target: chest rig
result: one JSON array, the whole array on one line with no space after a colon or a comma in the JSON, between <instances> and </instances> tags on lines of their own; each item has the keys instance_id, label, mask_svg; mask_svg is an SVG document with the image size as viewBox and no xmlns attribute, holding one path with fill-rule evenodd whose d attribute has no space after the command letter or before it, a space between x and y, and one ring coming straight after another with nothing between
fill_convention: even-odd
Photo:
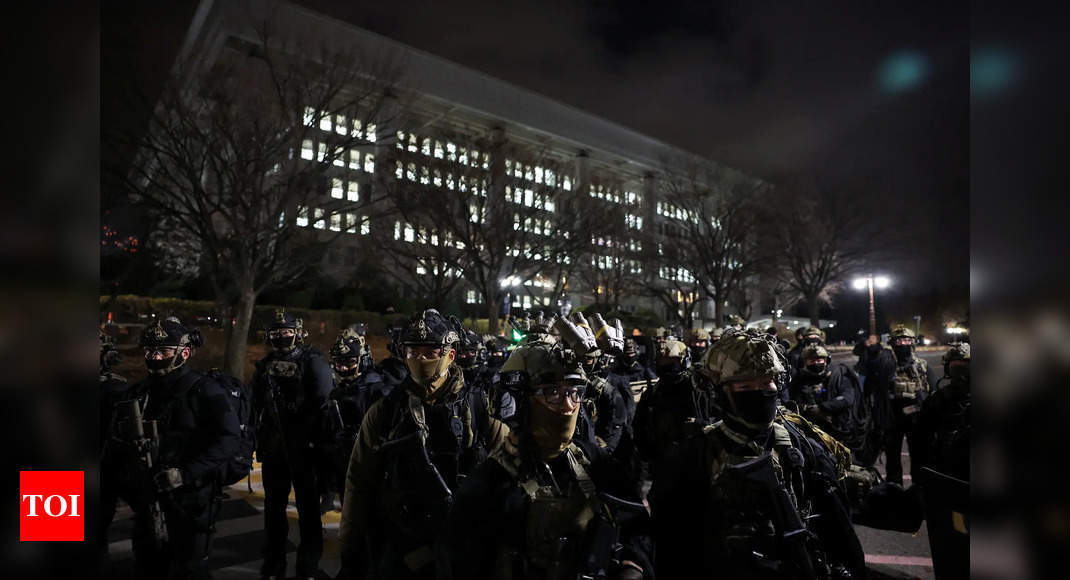
<instances>
[{"instance_id":1,"label":"chest rig","mask_svg":"<svg viewBox=\"0 0 1070 580\"><path fill-rule=\"evenodd\" d=\"M271 360L266 362L264 366L264 372L268 379L268 387L274 390L277 403L280 413L294 414L304 401L303 373L307 350L303 351L300 355L293 360Z\"/></svg>"},{"instance_id":2,"label":"chest rig","mask_svg":"<svg viewBox=\"0 0 1070 580\"><path fill-rule=\"evenodd\" d=\"M897 366L895 374L892 397L898 400L917 400L919 393L928 393L930 390L926 374L926 368L924 363L917 359L913 359L906 364Z\"/></svg>"}]
</instances>

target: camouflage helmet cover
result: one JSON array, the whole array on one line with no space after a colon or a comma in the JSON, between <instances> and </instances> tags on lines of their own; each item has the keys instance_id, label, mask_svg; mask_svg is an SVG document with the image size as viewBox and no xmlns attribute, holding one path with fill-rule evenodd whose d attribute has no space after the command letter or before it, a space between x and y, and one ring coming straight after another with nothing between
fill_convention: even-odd
<instances>
[{"instance_id":1,"label":"camouflage helmet cover","mask_svg":"<svg viewBox=\"0 0 1070 580\"><path fill-rule=\"evenodd\" d=\"M745 381L786 372L786 366L783 355L777 350L775 342L770 336L751 328L750 330L730 330L725 332L721 339L713 343L707 350L697 371L701 375L715 385L720 385L728 382Z\"/></svg>"},{"instance_id":2,"label":"camouflage helmet cover","mask_svg":"<svg viewBox=\"0 0 1070 580\"><path fill-rule=\"evenodd\" d=\"M943 355L942 360L945 365L956 360L970 361L971 348L969 343L956 343Z\"/></svg>"},{"instance_id":3,"label":"camouflage helmet cover","mask_svg":"<svg viewBox=\"0 0 1070 580\"><path fill-rule=\"evenodd\" d=\"M685 357L689 351L685 343L675 340L666 340L657 346L657 356L660 358L685 358Z\"/></svg>"},{"instance_id":4,"label":"camouflage helmet cover","mask_svg":"<svg viewBox=\"0 0 1070 580\"><path fill-rule=\"evenodd\" d=\"M900 324L893 329L890 334L890 339L893 340L900 338L909 338L916 341L916 334L911 330L904 325Z\"/></svg>"},{"instance_id":5,"label":"camouflage helmet cover","mask_svg":"<svg viewBox=\"0 0 1070 580\"><path fill-rule=\"evenodd\" d=\"M830 355L825 347L821 345L809 345L801 350L800 360L803 361L816 358L824 358L826 359L831 358Z\"/></svg>"},{"instance_id":6,"label":"camouflage helmet cover","mask_svg":"<svg viewBox=\"0 0 1070 580\"><path fill-rule=\"evenodd\" d=\"M365 339L352 328L347 328L340 331L338 338L332 345L330 349L330 355L331 359L359 358L363 351L365 344Z\"/></svg>"},{"instance_id":7,"label":"camouflage helmet cover","mask_svg":"<svg viewBox=\"0 0 1070 580\"><path fill-rule=\"evenodd\" d=\"M692 335L692 341L704 340L709 341L711 337L710 338L710 333L708 330L700 328L695 330Z\"/></svg>"},{"instance_id":8,"label":"camouflage helmet cover","mask_svg":"<svg viewBox=\"0 0 1070 580\"><path fill-rule=\"evenodd\" d=\"M585 384L587 380L579 359L560 346L536 343L519 346L506 361L502 368L502 381L507 385L529 390L541 385L568 382L574 384Z\"/></svg>"}]
</instances>

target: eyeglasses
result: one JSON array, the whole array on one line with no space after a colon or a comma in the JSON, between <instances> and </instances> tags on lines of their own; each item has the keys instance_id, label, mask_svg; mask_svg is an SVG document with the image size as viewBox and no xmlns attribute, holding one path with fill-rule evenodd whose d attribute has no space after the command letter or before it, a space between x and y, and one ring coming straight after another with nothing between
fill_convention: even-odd
<instances>
[{"instance_id":1,"label":"eyeglasses","mask_svg":"<svg viewBox=\"0 0 1070 580\"><path fill-rule=\"evenodd\" d=\"M164 358L172 358L177 350L173 347L144 347L143 349L145 358L153 358L157 357Z\"/></svg>"},{"instance_id":2,"label":"eyeglasses","mask_svg":"<svg viewBox=\"0 0 1070 580\"><path fill-rule=\"evenodd\" d=\"M541 397L551 404L557 404L562 402L564 397L568 397L571 402L578 403L583 399L585 392L585 386L581 385L570 385L566 386L549 385L538 387L534 390L534 394Z\"/></svg>"},{"instance_id":3,"label":"eyeglasses","mask_svg":"<svg viewBox=\"0 0 1070 580\"><path fill-rule=\"evenodd\" d=\"M295 336L296 332L294 329L277 329L268 331L268 338L287 338Z\"/></svg>"},{"instance_id":4,"label":"eyeglasses","mask_svg":"<svg viewBox=\"0 0 1070 580\"><path fill-rule=\"evenodd\" d=\"M405 354L406 358L416 358L433 359L442 357L444 353L444 349L441 347L415 346L417 347L405 347Z\"/></svg>"}]
</instances>

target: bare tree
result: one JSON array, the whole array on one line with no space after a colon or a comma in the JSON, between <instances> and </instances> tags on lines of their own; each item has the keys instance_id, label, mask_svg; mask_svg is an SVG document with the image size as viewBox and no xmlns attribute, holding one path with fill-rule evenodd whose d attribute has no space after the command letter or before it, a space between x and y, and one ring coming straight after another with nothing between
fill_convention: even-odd
<instances>
[{"instance_id":1,"label":"bare tree","mask_svg":"<svg viewBox=\"0 0 1070 580\"><path fill-rule=\"evenodd\" d=\"M541 279L545 288L560 289L567 281L568 267L585 245L590 217L569 204L578 196L570 162L553 157L547 145L507 142L502 131L473 129L451 130L440 126L400 132L390 160L396 171L383 185L398 216L394 236L394 249L412 245L412 250L398 250L394 266L402 269L420 256L433 260L438 267L462 279L477 292L487 311L490 333L497 333L504 297L525 281Z\"/></svg>"},{"instance_id":2,"label":"bare tree","mask_svg":"<svg viewBox=\"0 0 1070 580\"><path fill-rule=\"evenodd\" d=\"M296 43L274 39L269 21L256 23L257 41L229 40L219 58L207 68L196 62L179 63L155 106L144 135L109 135L115 146L135 146L138 153L133 166L111 168L110 175L139 205L161 220L166 232L155 239L172 256L195 257L201 273L210 280L220 307L236 322L228 330L224 369L240 377L243 373L248 334L257 298L267 289L295 282L321 261L327 243L358 228L356 209L375 201L356 187L340 187L339 177L371 168L377 148L375 126L391 114L385 104L399 69L395 65L369 55L323 49L316 55L299 54L290 48Z\"/></svg>"},{"instance_id":3,"label":"bare tree","mask_svg":"<svg viewBox=\"0 0 1070 580\"><path fill-rule=\"evenodd\" d=\"M831 305L834 295L842 289L845 276L858 268L875 255L874 249L866 245L865 240L880 237L867 217L867 213L828 189L797 182L780 190L777 201L771 212L777 226L771 239L776 241L778 280L788 292L790 298L805 303L812 326L818 326L820 304Z\"/></svg>"}]
</instances>

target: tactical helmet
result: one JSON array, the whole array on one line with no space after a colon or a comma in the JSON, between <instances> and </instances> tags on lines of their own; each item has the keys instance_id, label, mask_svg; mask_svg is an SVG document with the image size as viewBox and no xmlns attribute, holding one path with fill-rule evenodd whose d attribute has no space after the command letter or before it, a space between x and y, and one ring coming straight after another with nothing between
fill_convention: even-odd
<instances>
[{"instance_id":1,"label":"tactical helmet","mask_svg":"<svg viewBox=\"0 0 1070 580\"><path fill-rule=\"evenodd\" d=\"M701 328L694 331L692 335L692 342L703 340L709 342L711 337L709 331Z\"/></svg>"},{"instance_id":2,"label":"tactical helmet","mask_svg":"<svg viewBox=\"0 0 1070 580\"><path fill-rule=\"evenodd\" d=\"M159 360L151 359L146 352L146 363L149 368L150 373L158 375L166 374L185 364L187 359L182 358L181 354L184 347L190 347L192 357L192 349L204 345L203 337L198 328L188 329L182 325L178 319L172 316L162 320L157 320L155 324L146 328L139 339L139 346L146 349L171 348L175 349L173 356L168 360Z\"/></svg>"},{"instance_id":3,"label":"tactical helmet","mask_svg":"<svg viewBox=\"0 0 1070 580\"><path fill-rule=\"evenodd\" d=\"M817 327L809 326L804 328L801 337L802 342L809 344L824 344L825 337L825 333Z\"/></svg>"},{"instance_id":4,"label":"tactical helmet","mask_svg":"<svg viewBox=\"0 0 1070 580\"><path fill-rule=\"evenodd\" d=\"M304 329L302 319L287 313L281 309L275 312L273 321L268 327L265 333L265 341L275 349L289 350L298 344L302 344L308 335L308 331ZM285 337L276 337L276 331L284 329L290 329L294 330L294 335L292 339L286 342Z\"/></svg>"},{"instance_id":5,"label":"tactical helmet","mask_svg":"<svg viewBox=\"0 0 1070 580\"><path fill-rule=\"evenodd\" d=\"M969 361L971 357L971 348L969 343L960 342L952 345L950 349L943 354L942 363L946 365L953 361L960 360Z\"/></svg>"},{"instance_id":6,"label":"tactical helmet","mask_svg":"<svg viewBox=\"0 0 1070 580\"><path fill-rule=\"evenodd\" d=\"M916 334L904 325L900 324L893 328L890 334L889 340L889 344L895 345L896 341L903 338L909 338L912 346L916 343Z\"/></svg>"},{"instance_id":7,"label":"tactical helmet","mask_svg":"<svg viewBox=\"0 0 1070 580\"><path fill-rule=\"evenodd\" d=\"M625 357L633 357L638 356L638 343L634 337L629 336L624 338L623 344L622 353Z\"/></svg>"},{"instance_id":8,"label":"tactical helmet","mask_svg":"<svg viewBox=\"0 0 1070 580\"><path fill-rule=\"evenodd\" d=\"M453 348L460 338L457 327L454 322L448 319L434 309L427 309L412 317L407 325L402 331L399 344L403 346L431 346L449 348Z\"/></svg>"},{"instance_id":9,"label":"tactical helmet","mask_svg":"<svg viewBox=\"0 0 1070 580\"><path fill-rule=\"evenodd\" d=\"M776 343L770 336L756 330L751 329L742 331L732 330L725 332L721 339L712 344L703 356L702 364L697 367L696 375L717 386L730 382L746 381L771 375L775 376L786 371L786 360L776 347Z\"/></svg>"},{"instance_id":10,"label":"tactical helmet","mask_svg":"<svg viewBox=\"0 0 1070 580\"><path fill-rule=\"evenodd\" d=\"M465 370L476 368L486 363L488 355L486 346L479 335L470 330L463 330L460 334L460 338L458 348L458 356L456 360L457 366ZM467 356L468 351L474 353L471 357Z\"/></svg>"},{"instance_id":11,"label":"tactical helmet","mask_svg":"<svg viewBox=\"0 0 1070 580\"><path fill-rule=\"evenodd\" d=\"M724 333L724 329L715 327L710 331L709 335L709 339L711 343L717 341L721 339Z\"/></svg>"},{"instance_id":12,"label":"tactical helmet","mask_svg":"<svg viewBox=\"0 0 1070 580\"><path fill-rule=\"evenodd\" d=\"M803 361L815 358L820 358L831 359L830 355L824 346L814 344L816 345L808 345L801 350L800 361Z\"/></svg>"},{"instance_id":13,"label":"tactical helmet","mask_svg":"<svg viewBox=\"0 0 1070 580\"><path fill-rule=\"evenodd\" d=\"M746 324L744 320L740 315L732 314L727 317L729 326L745 327Z\"/></svg>"},{"instance_id":14,"label":"tactical helmet","mask_svg":"<svg viewBox=\"0 0 1070 580\"><path fill-rule=\"evenodd\" d=\"M529 344L518 347L503 365L501 381L506 388L516 392L529 391L541 385L565 382L578 385L586 385L587 378L582 368L579 358L559 345Z\"/></svg>"},{"instance_id":15,"label":"tactical helmet","mask_svg":"<svg viewBox=\"0 0 1070 580\"><path fill-rule=\"evenodd\" d=\"M337 359L360 358L363 354L366 343L365 338L350 328L341 330L338 337L331 347L329 352L331 359Z\"/></svg>"},{"instance_id":16,"label":"tactical helmet","mask_svg":"<svg viewBox=\"0 0 1070 580\"><path fill-rule=\"evenodd\" d=\"M657 346L655 364L659 359L674 358L679 359L680 363L683 368L689 368L691 365L691 351L685 343L678 340L668 339Z\"/></svg>"}]
</instances>

